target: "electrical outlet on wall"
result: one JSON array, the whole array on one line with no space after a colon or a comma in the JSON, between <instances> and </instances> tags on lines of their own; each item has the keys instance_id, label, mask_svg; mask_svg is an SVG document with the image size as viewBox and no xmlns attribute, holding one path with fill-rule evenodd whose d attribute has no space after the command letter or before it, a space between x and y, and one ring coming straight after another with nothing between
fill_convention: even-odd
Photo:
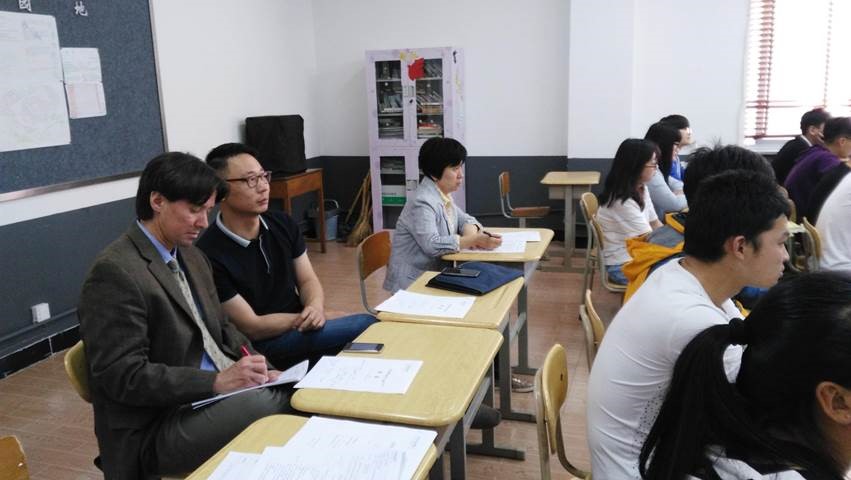
<instances>
[{"instance_id":1,"label":"electrical outlet on wall","mask_svg":"<svg viewBox=\"0 0 851 480\"><path fill-rule=\"evenodd\" d=\"M50 309L48 303L40 303L32 306L31 309L33 323L40 323L45 321L50 318Z\"/></svg>"}]
</instances>

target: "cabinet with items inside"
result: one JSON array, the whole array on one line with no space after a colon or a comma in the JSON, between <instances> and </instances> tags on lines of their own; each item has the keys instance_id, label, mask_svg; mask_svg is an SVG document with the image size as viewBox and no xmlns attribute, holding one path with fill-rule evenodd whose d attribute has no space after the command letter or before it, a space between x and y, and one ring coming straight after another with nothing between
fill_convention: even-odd
<instances>
[{"instance_id":1,"label":"cabinet with items inside","mask_svg":"<svg viewBox=\"0 0 851 480\"><path fill-rule=\"evenodd\" d=\"M417 161L419 147L429 138L442 136L455 138L464 144L464 91L463 52L460 48L445 47L437 48L366 51L366 70L370 156L370 169L372 182L373 224L374 231L394 227L398 213L417 188L420 177ZM464 186L454 194L454 200L461 208L465 207Z\"/></svg>"}]
</instances>

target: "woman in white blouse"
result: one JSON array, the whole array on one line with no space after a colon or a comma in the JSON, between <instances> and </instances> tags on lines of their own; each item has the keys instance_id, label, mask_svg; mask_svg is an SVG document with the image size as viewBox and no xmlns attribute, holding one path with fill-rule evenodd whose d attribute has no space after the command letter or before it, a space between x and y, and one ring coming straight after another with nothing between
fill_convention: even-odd
<instances>
[{"instance_id":1,"label":"woman in white blouse","mask_svg":"<svg viewBox=\"0 0 851 480\"><path fill-rule=\"evenodd\" d=\"M619 284L627 284L622 268L631 259L626 249L626 239L645 234L662 225L658 218L646 185L656 173L658 168L657 159L658 149L652 141L639 139L627 139L619 146L610 171L605 180L604 189L600 197L600 207L597 214L597 220L602 230L604 238L602 256L610 280Z\"/></svg>"}]
</instances>

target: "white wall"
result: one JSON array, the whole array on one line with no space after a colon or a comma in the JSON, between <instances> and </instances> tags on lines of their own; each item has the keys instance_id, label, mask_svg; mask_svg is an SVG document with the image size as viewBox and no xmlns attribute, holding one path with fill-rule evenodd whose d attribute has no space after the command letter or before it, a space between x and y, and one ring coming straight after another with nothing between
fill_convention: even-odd
<instances>
[{"instance_id":1,"label":"white wall","mask_svg":"<svg viewBox=\"0 0 851 480\"><path fill-rule=\"evenodd\" d=\"M219 142L240 140L242 119L251 115L301 113L305 118L306 155L366 155L368 150L363 51L373 49L453 45L465 48L467 88L467 145L471 155L566 155L573 157L611 157L623 137L643 135L649 123L670 112L688 115L699 143L738 141L742 97L747 1L683 2L675 0L537 0L531 3L506 0L432 0L428 5L410 0L372 0L364 3L347 0L152 0L168 148L203 155ZM132 179L0 203L0 226L134 196L137 183Z\"/></svg>"},{"instance_id":2,"label":"white wall","mask_svg":"<svg viewBox=\"0 0 851 480\"><path fill-rule=\"evenodd\" d=\"M746 33L749 8L748 2L740 0L717 0L710 2L688 2L685 9L683 0L638 0L640 5L636 10L634 54L636 68L633 89L641 95L634 95L632 107L632 134L643 136L649 125L669 113L679 113L688 117L697 143L707 145L719 140L725 143L736 143L740 141L741 110L743 106ZM660 19L664 23L658 28Z\"/></svg>"},{"instance_id":3,"label":"white wall","mask_svg":"<svg viewBox=\"0 0 851 480\"><path fill-rule=\"evenodd\" d=\"M319 155L316 116L313 111L316 80L316 68L313 38L313 20L310 0L254 0L247 2L236 0L153 0L155 33L160 73L160 80L169 150L188 151L202 157L213 147L226 141L241 141L244 118L248 116L285 114L301 114L305 119L306 153L308 157Z\"/></svg>"},{"instance_id":4,"label":"white wall","mask_svg":"<svg viewBox=\"0 0 851 480\"><path fill-rule=\"evenodd\" d=\"M427 3L410 0L372 0L368 2L353 2L349 0L313 0L320 97L318 107L322 127L320 152L324 155L368 155L366 89L364 73L364 54L365 50L454 46L465 49L466 93L466 145L471 155L566 155L566 131L567 26L568 2L564 0L539 0L531 3L506 0L475 1L471 0L432 0Z\"/></svg>"},{"instance_id":5,"label":"white wall","mask_svg":"<svg viewBox=\"0 0 851 480\"><path fill-rule=\"evenodd\" d=\"M630 110L633 98L634 54L633 49L636 0L572 0L569 20L570 44L568 112L568 134L567 157L612 157L620 141L630 135L631 123Z\"/></svg>"},{"instance_id":6,"label":"white wall","mask_svg":"<svg viewBox=\"0 0 851 480\"><path fill-rule=\"evenodd\" d=\"M642 137L650 124L669 113L681 113L689 118L698 144L710 144L719 139L727 144L739 142L743 91L748 4L740 0L720 0L712 2L684 2L676 0L571 0L570 25L570 72L568 157L612 158L621 140L630 136Z\"/></svg>"}]
</instances>

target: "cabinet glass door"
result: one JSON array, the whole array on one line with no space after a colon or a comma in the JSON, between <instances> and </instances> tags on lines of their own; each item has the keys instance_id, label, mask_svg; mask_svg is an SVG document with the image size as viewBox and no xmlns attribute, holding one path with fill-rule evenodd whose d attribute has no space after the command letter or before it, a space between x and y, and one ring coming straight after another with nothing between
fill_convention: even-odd
<instances>
[{"instance_id":1,"label":"cabinet glass door","mask_svg":"<svg viewBox=\"0 0 851 480\"><path fill-rule=\"evenodd\" d=\"M405 156L380 156L379 161L380 182L381 194L381 207L383 219L383 228L394 228L399 215L406 201L407 193Z\"/></svg>"},{"instance_id":2,"label":"cabinet glass door","mask_svg":"<svg viewBox=\"0 0 851 480\"><path fill-rule=\"evenodd\" d=\"M426 58L424 62L424 77L419 78L415 81L417 125L417 139L424 139L443 136L444 128L443 62L441 58Z\"/></svg>"},{"instance_id":3,"label":"cabinet glass door","mask_svg":"<svg viewBox=\"0 0 851 480\"><path fill-rule=\"evenodd\" d=\"M404 119L403 92L401 74L401 61L395 61L375 61L375 68L377 112L378 120L378 139L404 139Z\"/></svg>"}]
</instances>

